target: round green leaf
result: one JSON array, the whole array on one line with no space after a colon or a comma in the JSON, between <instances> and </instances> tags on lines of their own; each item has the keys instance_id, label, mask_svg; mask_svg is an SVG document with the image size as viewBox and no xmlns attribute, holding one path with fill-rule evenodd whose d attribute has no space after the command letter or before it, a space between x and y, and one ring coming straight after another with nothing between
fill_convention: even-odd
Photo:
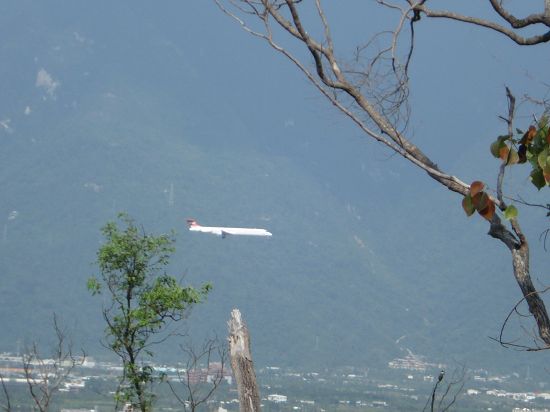
<instances>
[{"instance_id":1,"label":"round green leaf","mask_svg":"<svg viewBox=\"0 0 550 412\"><path fill-rule=\"evenodd\" d=\"M518 212L517 208L513 205L510 205L505 209L504 214L505 219L509 220L517 217L518 213Z\"/></svg>"}]
</instances>

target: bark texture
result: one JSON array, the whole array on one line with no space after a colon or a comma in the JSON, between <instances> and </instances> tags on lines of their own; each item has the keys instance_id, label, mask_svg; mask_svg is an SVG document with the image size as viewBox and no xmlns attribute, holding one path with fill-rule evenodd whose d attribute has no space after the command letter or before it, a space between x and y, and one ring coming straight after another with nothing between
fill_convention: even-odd
<instances>
[{"instance_id":1,"label":"bark texture","mask_svg":"<svg viewBox=\"0 0 550 412\"><path fill-rule=\"evenodd\" d=\"M529 308L529 310L535 319L539 330L539 335L546 347L550 346L550 320L543 301L533 284L529 271L529 250L527 245L523 245L516 249L511 251L515 278L524 296Z\"/></svg>"},{"instance_id":2,"label":"bark texture","mask_svg":"<svg viewBox=\"0 0 550 412\"><path fill-rule=\"evenodd\" d=\"M229 333L230 360L233 372L238 388L240 407L240 412L257 412L261 411L260 398L250 348L250 340L247 328L242 319L239 309L233 309L228 323Z\"/></svg>"}]
</instances>

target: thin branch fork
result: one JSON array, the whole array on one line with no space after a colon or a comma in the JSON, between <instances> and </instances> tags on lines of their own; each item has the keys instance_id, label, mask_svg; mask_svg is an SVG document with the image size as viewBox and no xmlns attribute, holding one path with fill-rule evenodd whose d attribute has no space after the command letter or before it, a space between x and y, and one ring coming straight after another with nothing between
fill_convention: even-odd
<instances>
[{"instance_id":1,"label":"thin branch fork","mask_svg":"<svg viewBox=\"0 0 550 412\"><path fill-rule=\"evenodd\" d=\"M502 0L489 0L494 10L505 20L514 28L518 29L521 28L536 24L542 24L550 27L550 1L545 0L545 10L540 13L535 13L528 16L524 18L518 18L511 14L504 8L502 4Z\"/></svg>"},{"instance_id":2,"label":"thin branch fork","mask_svg":"<svg viewBox=\"0 0 550 412\"><path fill-rule=\"evenodd\" d=\"M180 396L177 391L169 380L166 381L172 393L183 407L185 411L189 410L193 412L201 405L207 402L222 383L224 378L224 374L226 370L227 354L226 346L220 343L218 338L205 339L200 349L196 348L190 343L179 346L187 358L183 375L179 370L177 373L179 382L184 386L187 397ZM200 370L203 363L206 364L206 373L210 374L212 365L211 362L214 357L218 358L220 367L215 372L208 388L201 387L200 378L198 383L192 378L192 374Z\"/></svg>"},{"instance_id":3,"label":"thin branch fork","mask_svg":"<svg viewBox=\"0 0 550 412\"><path fill-rule=\"evenodd\" d=\"M534 346L529 346L515 343L512 341L508 341L504 339L505 330L512 317L514 313L518 314L520 316L525 316L520 314L518 310L519 306L527 300L529 296L524 296L519 300L509 312L501 326L498 339L490 337L504 347L512 347L519 350L532 351L536 351L549 350L550 346L545 341L543 346L537 344L537 338L538 337L534 336ZM549 286L541 290L537 290L535 293L539 295L547 292L550 288Z\"/></svg>"},{"instance_id":4,"label":"thin branch fork","mask_svg":"<svg viewBox=\"0 0 550 412\"><path fill-rule=\"evenodd\" d=\"M395 129L388 120L361 94L359 90L350 83L339 68L331 47L325 49L319 42L312 39L307 33L303 26L295 5L292 0L286 0L293 22L286 20L274 6L267 0L262 0L265 8L281 27L296 38L305 43L315 62L317 75L324 85L332 89L341 90L353 99L357 105L361 108L380 129L387 136L394 142L390 142L380 135L363 126L363 122L354 114L347 109L343 110L336 98L328 93L324 93L331 101L355 121L360 127L377 140L387 145L393 150L427 172L430 176L450 189L462 195L466 195L469 190L469 186L455 177L441 172L435 163L428 158L423 152ZM323 57L328 59L330 70L336 79L335 82L327 76L323 63ZM319 0L317 0L317 6L324 24L328 24L320 6ZM332 45L332 40L329 36L326 40L328 44ZM309 71L300 65L303 72ZM330 36L329 32L325 29L325 35ZM312 79L312 75L307 76Z\"/></svg>"},{"instance_id":5,"label":"thin branch fork","mask_svg":"<svg viewBox=\"0 0 550 412\"><path fill-rule=\"evenodd\" d=\"M523 19L518 19L504 9L500 1L496 0L489 0L494 10L505 20L509 23L512 28L509 28L489 20L462 14L446 10L435 10L431 9L425 5L425 0L414 5L413 10L417 13L422 13L426 16L432 18L444 18L487 28L505 35L519 45L534 45L550 41L550 30L542 34L526 37L518 34L514 29L524 28L536 24L542 24L550 28L550 6L548 0L545 0L545 10L543 13L533 14Z\"/></svg>"}]
</instances>

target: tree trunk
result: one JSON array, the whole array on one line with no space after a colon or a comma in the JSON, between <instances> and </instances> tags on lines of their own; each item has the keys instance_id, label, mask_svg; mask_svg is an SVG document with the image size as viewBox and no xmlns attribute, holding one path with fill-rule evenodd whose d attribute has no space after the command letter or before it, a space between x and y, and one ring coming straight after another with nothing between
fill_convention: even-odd
<instances>
[{"instance_id":1,"label":"tree trunk","mask_svg":"<svg viewBox=\"0 0 550 412\"><path fill-rule=\"evenodd\" d=\"M231 317L228 323L229 333L230 359L233 372L237 383L239 398L241 412L261 412L259 391L258 388L250 350L250 340L247 328L242 319L240 311L237 308L231 311Z\"/></svg>"},{"instance_id":2,"label":"tree trunk","mask_svg":"<svg viewBox=\"0 0 550 412\"><path fill-rule=\"evenodd\" d=\"M543 301L533 284L529 271L529 250L527 244L522 244L519 248L511 251L514 271L514 275L519 286L528 305L529 310L535 319L539 331L539 335L546 347L550 346L550 320Z\"/></svg>"},{"instance_id":3,"label":"tree trunk","mask_svg":"<svg viewBox=\"0 0 550 412\"><path fill-rule=\"evenodd\" d=\"M511 223L514 233L506 228L502 223L497 214L492 217L490 229L488 234L504 243L510 251L512 256L512 264L516 281L528 306L530 312L533 316L536 322L539 336L544 343L543 347L550 348L550 319L545 305L533 283L530 274L529 251L529 245L525 237L522 232L517 219L512 219Z\"/></svg>"}]
</instances>

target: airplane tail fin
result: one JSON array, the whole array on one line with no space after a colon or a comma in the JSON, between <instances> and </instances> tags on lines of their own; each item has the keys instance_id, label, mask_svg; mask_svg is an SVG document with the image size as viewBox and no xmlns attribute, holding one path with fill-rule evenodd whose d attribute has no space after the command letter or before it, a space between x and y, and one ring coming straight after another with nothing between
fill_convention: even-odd
<instances>
[{"instance_id":1,"label":"airplane tail fin","mask_svg":"<svg viewBox=\"0 0 550 412\"><path fill-rule=\"evenodd\" d=\"M187 223L189 227L198 226L200 225L195 221L197 220L191 219L187 219Z\"/></svg>"}]
</instances>

